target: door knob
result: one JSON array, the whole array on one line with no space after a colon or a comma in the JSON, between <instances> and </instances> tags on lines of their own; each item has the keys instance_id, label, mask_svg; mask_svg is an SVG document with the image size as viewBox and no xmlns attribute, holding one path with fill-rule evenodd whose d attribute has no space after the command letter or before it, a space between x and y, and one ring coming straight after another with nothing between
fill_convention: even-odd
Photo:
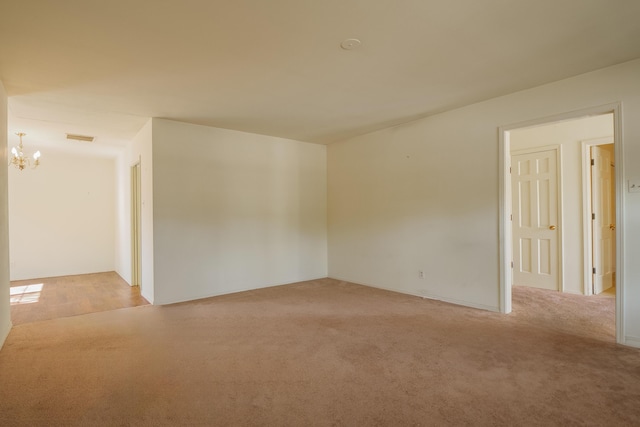
<instances>
[{"instance_id":1,"label":"door knob","mask_svg":"<svg viewBox=\"0 0 640 427\"><path fill-rule=\"evenodd\" d=\"M610 224L609 227L611 230L615 230L616 227L615 224Z\"/></svg>"},{"instance_id":2,"label":"door knob","mask_svg":"<svg viewBox=\"0 0 640 427\"><path fill-rule=\"evenodd\" d=\"M556 226L554 225L550 225L549 228L551 230L555 230L556 228Z\"/></svg>"}]
</instances>

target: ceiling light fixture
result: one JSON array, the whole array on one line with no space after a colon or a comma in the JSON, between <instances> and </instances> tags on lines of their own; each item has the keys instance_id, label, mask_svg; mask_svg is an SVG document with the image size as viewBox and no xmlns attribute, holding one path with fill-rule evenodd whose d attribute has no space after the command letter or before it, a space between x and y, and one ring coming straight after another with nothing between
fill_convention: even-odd
<instances>
[{"instance_id":1,"label":"ceiling light fixture","mask_svg":"<svg viewBox=\"0 0 640 427\"><path fill-rule=\"evenodd\" d=\"M13 165L20 170L23 170L27 165L34 170L40 163L40 151L36 151L33 155L33 163L31 162L31 158L24 155L23 148L22 137L26 135L24 132L19 132L15 134L18 135L20 139L19 145L16 147L14 146L11 151L12 155L9 162L9 166Z\"/></svg>"}]
</instances>

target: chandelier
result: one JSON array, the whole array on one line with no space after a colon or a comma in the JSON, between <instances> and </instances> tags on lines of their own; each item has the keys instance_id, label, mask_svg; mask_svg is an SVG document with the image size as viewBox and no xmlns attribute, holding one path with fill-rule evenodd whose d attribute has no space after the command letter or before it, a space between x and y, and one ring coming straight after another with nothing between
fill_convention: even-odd
<instances>
[{"instance_id":1,"label":"chandelier","mask_svg":"<svg viewBox=\"0 0 640 427\"><path fill-rule=\"evenodd\" d=\"M36 151L32 156L33 162L30 157L24 155L23 148L22 137L26 135L25 133L19 132L15 134L18 135L20 139L19 145L17 147L13 147L11 151L12 155L10 159L9 165L13 165L20 170L22 170L27 166L33 169L37 167L40 163L39 157L41 156L40 151Z\"/></svg>"}]
</instances>

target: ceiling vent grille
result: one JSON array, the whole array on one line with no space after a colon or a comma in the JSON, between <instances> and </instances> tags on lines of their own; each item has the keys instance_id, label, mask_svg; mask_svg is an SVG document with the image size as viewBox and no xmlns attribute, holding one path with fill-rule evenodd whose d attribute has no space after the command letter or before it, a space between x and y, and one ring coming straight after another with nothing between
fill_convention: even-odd
<instances>
[{"instance_id":1,"label":"ceiling vent grille","mask_svg":"<svg viewBox=\"0 0 640 427\"><path fill-rule=\"evenodd\" d=\"M95 138L96 137L83 135L71 134L67 133L66 135L66 139L71 140L81 141L88 142L93 142Z\"/></svg>"}]
</instances>

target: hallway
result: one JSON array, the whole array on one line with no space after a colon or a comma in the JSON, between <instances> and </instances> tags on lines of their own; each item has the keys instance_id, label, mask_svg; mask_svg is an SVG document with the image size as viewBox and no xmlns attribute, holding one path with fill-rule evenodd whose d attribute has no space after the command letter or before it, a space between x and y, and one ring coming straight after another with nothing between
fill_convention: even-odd
<instances>
[{"instance_id":1,"label":"hallway","mask_svg":"<svg viewBox=\"0 0 640 427\"><path fill-rule=\"evenodd\" d=\"M112 310L149 304L140 294L140 287L130 287L116 272L101 273L12 281L10 289L11 317L14 326L26 323Z\"/></svg>"}]
</instances>

